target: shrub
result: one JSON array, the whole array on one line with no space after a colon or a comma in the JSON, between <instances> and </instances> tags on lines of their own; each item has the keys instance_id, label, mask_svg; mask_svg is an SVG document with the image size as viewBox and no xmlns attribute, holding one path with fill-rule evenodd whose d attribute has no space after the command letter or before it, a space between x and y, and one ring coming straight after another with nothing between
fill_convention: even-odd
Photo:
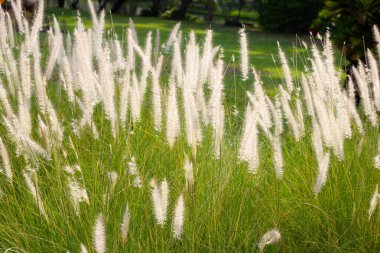
<instances>
[{"instance_id":1,"label":"shrub","mask_svg":"<svg viewBox=\"0 0 380 253\"><path fill-rule=\"evenodd\" d=\"M379 25L380 9L380 1L376 0L353 0L349 1L343 0L329 0L324 2L324 6L313 25L313 26L322 30L331 29L332 31L332 38L336 46L344 48L344 52L351 65L356 65L359 59L364 59L363 41L366 48L372 48L374 43L372 37L372 28L375 24Z\"/></svg>"},{"instance_id":2,"label":"shrub","mask_svg":"<svg viewBox=\"0 0 380 253\"><path fill-rule=\"evenodd\" d=\"M317 17L318 13L322 6L322 2L319 0L289 0L285 1L281 0L257 0L257 7L259 12L261 25L266 29L270 31L293 32L306 32L310 27L314 19Z\"/></svg>"}]
</instances>

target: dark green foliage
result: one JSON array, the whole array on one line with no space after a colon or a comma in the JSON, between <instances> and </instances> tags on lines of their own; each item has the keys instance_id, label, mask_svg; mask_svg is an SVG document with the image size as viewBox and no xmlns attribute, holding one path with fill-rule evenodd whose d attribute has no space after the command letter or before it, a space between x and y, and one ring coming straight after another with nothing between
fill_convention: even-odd
<instances>
[{"instance_id":1,"label":"dark green foliage","mask_svg":"<svg viewBox=\"0 0 380 253\"><path fill-rule=\"evenodd\" d=\"M343 47L345 55L350 62L350 65L355 64L360 59L364 59L364 47L369 48L373 47L372 29L375 24L380 25L380 0L328 0L325 1L323 10L319 14L319 16L313 26L323 29L331 28L332 32L332 37L336 46Z\"/></svg>"},{"instance_id":2,"label":"dark green foliage","mask_svg":"<svg viewBox=\"0 0 380 253\"><path fill-rule=\"evenodd\" d=\"M257 0L257 7L259 12L261 25L268 31L291 32L307 32L322 6L322 1L320 0Z\"/></svg>"}]
</instances>

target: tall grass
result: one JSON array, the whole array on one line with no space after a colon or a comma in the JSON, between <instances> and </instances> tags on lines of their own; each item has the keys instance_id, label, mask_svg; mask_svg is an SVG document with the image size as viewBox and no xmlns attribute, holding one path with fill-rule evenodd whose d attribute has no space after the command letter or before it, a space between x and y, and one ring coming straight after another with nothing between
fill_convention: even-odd
<instances>
[{"instance_id":1,"label":"tall grass","mask_svg":"<svg viewBox=\"0 0 380 253\"><path fill-rule=\"evenodd\" d=\"M253 89L247 92L248 103L241 114L224 100L224 83L226 72L222 47L213 45L211 29L207 33L201 45L194 33L182 34L179 23L174 27L167 41L161 42L157 31L155 39L148 32L145 42L139 42L132 20L122 39L104 30L104 13L97 14L89 0L92 28L86 30L80 17L73 34L63 34L55 17L45 39L41 34L44 8L41 0L32 24L23 17L20 0L12 3L15 23L0 7L0 100L1 104L0 143L1 170L0 201L0 250L6 252L145 252L153 251L173 252L232 252L236 251L335 252L379 251L380 213L378 209L379 157L378 115L380 108L379 52L368 52L368 61L358 65L349 79L347 90L342 88L343 81L335 66L332 46L328 34L320 41L312 41L305 67L300 80L292 77L287 57L279 45L279 57L285 82L278 84L278 95L268 96L260 76L260 71L249 65L248 50L248 36L244 30L240 30L242 82L253 82ZM362 102L360 107L355 106L354 87L358 87ZM379 43L378 29L374 27L375 41ZM235 127L240 120L243 124Z\"/></svg>"}]
</instances>

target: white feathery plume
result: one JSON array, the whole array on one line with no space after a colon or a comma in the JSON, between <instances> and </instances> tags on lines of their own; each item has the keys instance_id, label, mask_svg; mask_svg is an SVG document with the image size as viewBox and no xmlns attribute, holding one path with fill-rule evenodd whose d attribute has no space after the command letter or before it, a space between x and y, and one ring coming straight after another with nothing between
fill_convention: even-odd
<instances>
[{"instance_id":1,"label":"white feathery plume","mask_svg":"<svg viewBox=\"0 0 380 253\"><path fill-rule=\"evenodd\" d=\"M39 107L41 111L45 111L47 97L45 87L46 89L46 83L44 78L43 77L41 66L41 55L38 47L36 47L33 51L33 74L37 98Z\"/></svg>"},{"instance_id":2,"label":"white feathery plume","mask_svg":"<svg viewBox=\"0 0 380 253\"><path fill-rule=\"evenodd\" d=\"M49 152L43 148L33 140L29 137L24 135L24 136L20 137L24 139L22 139L22 143L26 149L28 151L32 154L36 154L41 156L48 160L52 159L51 158L51 156Z\"/></svg>"},{"instance_id":3,"label":"white feathery plume","mask_svg":"<svg viewBox=\"0 0 380 253\"><path fill-rule=\"evenodd\" d=\"M76 166L72 166L68 165L64 167L63 170L69 174L72 175L74 175L76 171ZM79 167L79 172L80 170L80 168L78 164L77 166Z\"/></svg>"},{"instance_id":4,"label":"white feathery plume","mask_svg":"<svg viewBox=\"0 0 380 253\"><path fill-rule=\"evenodd\" d=\"M184 215L185 211L185 205L183 195L180 195L175 206L174 213L172 228L173 230L173 237L176 239L181 239L181 237L183 233Z\"/></svg>"},{"instance_id":5,"label":"white feathery plume","mask_svg":"<svg viewBox=\"0 0 380 253\"><path fill-rule=\"evenodd\" d=\"M133 39L137 44L138 42L138 38L136 28L134 23L132 19L133 18L129 18L128 22L129 28L130 28L132 32Z\"/></svg>"},{"instance_id":6,"label":"white feathery plume","mask_svg":"<svg viewBox=\"0 0 380 253\"><path fill-rule=\"evenodd\" d=\"M22 148L22 147L24 143L21 137L22 137L22 134L20 133L20 129L17 127L19 123L18 122L18 118L15 116L17 115L5 116L5 114L2 118L3 121L7 131L8 131L9 135L13 141L17 144L17 148L19 149Z\"/></svg>"},{"instance_id":7,"label":"white feathery plume","mask_svg":"<svg viewBox=\"0 0 380 253\"><path fill-rule=\"evenodd\" d=\"M31 134L32 130L32 121L30 111L30 106L29 102L31 101L24 101L27 100L23 98L21 91L19 91L18 94L19 103L18 107L19 107L18 115L18 119L20 123L21 131L25 134L29 136Z\"/></svg>"},{"instance_id":8,"label":"white feathery plume","mask_svg":"<svg viewBox=\"0 0 380 253\"><path fill-rule=\"evenodd\" d=\"M348 98L349 99L351 103L355 104L355 89L353 81L351 76L347 76L348 80L347 85L348 90L347 88Z\"/></svg>"},{"instance_id":9,"label":"white feathery plume","mask_svg":"<svg viewBox=\"0 0 380 253\"><path fill-rule=\"evenodd\" d=\"M117 39L115 39L110 42L112 42L110 46L111 47L111 51L110 49L112 55L111 59L112 63L112 70L115 71L123 70L124 68L124 62L125 62L121 46L120 41Z\"/></svg>"},{"instance_id":10,"label":"white feathery plume","mask_svg":"<svg viewBox=\"0 0 380 253\"><path fill-rule=\"evenodd\" d=\"M184 171L185 169L185 178L186 182L185 189L186 192L193 192L194 188L194 178L193 165L189 160L187 156L185 156Z\"/></svg>"},{"instance_id":11,"label":"white feathery plume","mask_svg":"<svg viewBox=\"0 0 380 253\"><path fill-rule=\"evenodd\" d=\"M122 79L120 91L120 107L119 105L120 111L120 116L121 126L124 128L126 125L128 108L129 100L129 93L131 89L130 85L130 81L131 81L129 68L128 65L125 69L125 73Z\"/></svg>"},{"instance_id":12,"label":"white feathery plume","mask_svg":"<svg viewBox=\"0 0 380 253\"><path fill-rule=\"evenodd\" d=\"M177 84L180 88L183 84L183 79L184 77L182 60L180 48L178 40L176 39L173 43L173 55L171 63L171 68L173 72L175 75L177 82Z\"/></svg>"},{"instance_id":13,"label":"white feathery plume","mask_svg":"<svg viewBox=\"0 0 380 253\"><path fill-rule=\"evenodd\" d=\"M92 21L92 23L93 27L97 27L98 25L98 21L96 12L91 0L88 0L87 2L91 17Z\"/></svg>"},{"instance_id":14,"label":"white feathery plume","mask_svg":"<svg viewBox=\"0 0 380 253\"><path fill-rule=\"evenodd\" d=\"M173 44L177 37L178 32L180 28L181 23L179 21L173 28L171 31L171 32L168 39L163 45L163 49L166 51L170 50L170 48Z\"/></svg>"},{"instance_id":15,"label":"white feathery plume","mask_svg":"<svg viewBox=\"0 0 380 253\"><path fill-rule=\"evenodd\" d=\"M47 47L49 50L50 51L52 50L54 42L54 37L53 28L51 27L49 27L49 30L47 32L47 37L48 35L47 41L47 45L48 43Z\"/></svg>"},{"instance_id":16,"label":"white feathery plume","mask_svg":"<svg viewBox=\"0 0 380 253\"><path fill-rule=\"evenodd\" d=\"M279 87L281 104L284 112L284 114L288 122L291 127L296 140L298 142L301 136L299 125L296 120L289 104L289 95L283 88L281 84Z\"/></svg>"},{"instance_id":17,"label":"white feathery plume","mask_svg":"<svg viewBox=\"0 0 380 253\"><path fill-rule=\"evenodd\" d=\"M141 48L137 43L135 40L133 44L134 48L137 53L141 58L142 62L141 74L140 79L140 93L141 101L142 101L145 95L147 83L147 79L149 75L149 71L152 70L152 78L156 78L153 75L155 69L152 69L151 55L152 47L152 39L151 32L148 32L147 36L146 37L145 49L143 51ZM157 75L156 80L151 80L157 82L159 81L160 71L162 71L158 68L156 69Z\"/></svg>"},{"instance_id":18,"label":"white feathery plume","mask_svg":"<svg viewBox=\"0 0 380 253\"><path fill-rule=\"evenodd\" d=\"M68 54L72 55L72 40L71 33L67 33L67 34L65 38L66 45L65 49Z\"/></svg>"},{"instance_id":19,"label":"white feathery plume","mask_svg":"<svg viewBox=\"0 0 380 253\"><path fill-rule=\"evenodd\" d=\"M276 176L278 179L282 179L283 175L283 159L281 147L281 139L279 135L278 134L274 134L273 139L273 148L274 166Z\"/></svg>"},{"instance_id":20,"label":"white feathery plume","mask_svg":"<svg viewBox=\"0 0 380 253\"><path fill-rule=\"evenodd\" d=\"M110 51L108 47L104 47L99 49L97 55L98 55L99 69L99 83L101 87L101 91L105 112L108 118L111 122L111 130L114 136L115 134L116 125L117 119L116 115L115 100L114 101L115 94L115 89L112 74L112 66L110 60Z\"/></svg>"},{"instance_id":21,"label":"white feathery plume","mask_svg":"<svg viewBox=\"0 0 380 253\"><path fill-rule=\"evenodd\" d=\"M368 48L367 50L367 54L369 67L371 76L372 86L373 102L375 107L377 111L380 111L380 84L379 67L377 63L375 58L372 53Z\"/></svg>"},{"instance_id":22,"label":"white feathery plume","mask_svg":"<svg viewBox=\"0 0 380 253\"><path fill-rule=\"evenodd\" d=\"M376 112L375 111L372 102L370 98L370 94L368 88L365 78L360 73L360 67L359 65L359 69L355 68L353 68L353 74L354 76L359 89L363 104L364 112L374 127L378 125L377 120Z\"/></svg>"},{"instance_id":23,"label":"white feathery plume","mask_svg":"<svg viewBox=\"0 0 380 253\"><path fill-rule=\"evenodd\" d=\"M373 160L374 166L376 169L380 169L380 136L378 139L378 153L374 158Z\"/></svg>"},{"instance_id":24,"label":"white feathery plume","mask_svg":"<svg viewBox=\"0 0 380 253\"><path fill-rule=\"evenodd\" d=\"M56 62L60 56L63 45L63 36L59 28L58 22L55 17L53 17L54 27L54 37L53 46L51 50L50 51L50 55L48 60L46 69L45 74L44 76L45 80L49 80L52 74Z\"/></svg>"},{"instance_id":25,"label":"white feathery plume","mask_svg":"<svg viewBox=\"0 0 380 253\"><path fill-rule=\"evenodd\" d=\"M20 123L21 131L25 134L29 136L31 134L32 130L32 119L30 113L30 101L29 101L23 97L22 93L19 89L18 96L18 103L19 101L18 108L18 119Z\"/></svg>"},{"instance_id":26,"label":"white feathery plume","mask_svg":"<svg viewBox=\"0 0 380 253\"><path fill-rule=\"evenodd\" d=\"M378 191L378 186L377 184L373 195L370 202L370 206L368 210L368 220L370 221L371 218L378 205L379 194Z\"/></svg>"},{"instance_id":27,"label":"white feathery plume","mask_svg":"<svg viewBox=\"0 0 380 253\"><path fill-rule=\"evenodd\" d=\"M131 157L131 159L128 163L128 172L129 174L134 176L133 186L137 188L141 188L142 186L141 180L137 167L136 159L135 157Z\"/></svg>"},{"instance_id":28,"label":"white feathery plume","mask_svg":"<svg viewBox=\"0 0 380 253\"><path fill-rule=\"evenodd\" d=\"M129 227L131 216L130 211L127 204L122 220L122 221L120 229L122 241L123 244L127 243L126 242L128 237Z\"/></svg>"},{"instance_id":29,"label":"white feathery plume","mask_svg":"<svg viewBox=\"0 0 380 253\"><path fill-rule=\"evenodd\" d=\"M182 30L180 30L177 35L176 40L178 41L179 45L180 47L181 45L183 36L181 35L183 35Z\"/></svg>"},{"instance_id":30,"label":"white feathery plume","mask_svg":"<svg viewBox=\"0 0 380 253\"><path fill-rule=\"evenodd\" d=\"M31 95L31 68L30 59L28 54L27 49L23 44L21 47L19 59L19 65L20 73L22 73L21 78L21 92L22 90L24 100L29 104L30 99Z\"/></svg>"},{"instance_id":31,"label":"white feathery plume","mask_svg":"<svg viewBox=\"0 0 380 253\"><path fill-rule=\"evenodd\" d=\"M330 37L330 33L327 29L327 31L325 35L323 47L323 53L325 57L324 61L326 70L327 70L325 74L326 74L329 76L329 80L331 83L335 83L339 82L339 80L336 74L334 61L333 48L332 43Z\"/></svg>"},{"instance_id":32,"label":"white feathery plume","mask_svg":"<svg viewBox=\"0 0 380 253\"><path fill-rule=\"evenodd\" d=\"M157 224L163 226L165 221L165 217L164 219L165 214L163 213L162 206L160 190L157 185L156 181L153 178L150 183L150 184L152 188L152 201L154 209L155 216Z\"/></svg>"},{"instance_id":33,"label":"white feathery plume","mask_svg":"<svg viewBox=\"0 0 380 253\"><path fill-rule=\"evenodd\" d=\"M161 182L161 186L160 190L161 194L162 210L164 215L164 224L166 220L167 211L169 204L169 188L168 183L166 179L165 179Z\"/></svg>"},{"instance_id":34,"label":"white feathery plume","mask_svg":"<svg viewBox=\"0 0 380 253\"><path fill-rule=\"evenodd\" d=\"M8 41L7 27L6 23L5 14L3 9L1 9L0 12L0 30L1 34L0 39L0 46L2 50L2 51L6 50L6 47L8 47L9 39Z\"/></svg>"},{"instance_id":35,"label":"white feathery plume","mask_svg":"<svg viewBox=\"0 0 380 253\"><path fill-rule=\"evenodd\" d=\"M20 72L22 72L21 79L21 89L18 90L19 114L19 119L26 134L30 135L32 128L32 121L30 112L31 106L31 92L32 90L30 76L30 60L28 56L26 47L21 45L20 56Z\"/></svg>"},{"instance_id":36,"label":"white feathery plume","mask_svg":"<svg viewBox=\"0 0 380 253\"><path fill-rule=\"evenodd\" d=\"M65 83L65 89L67 93L69 100L72 103L74 103L75 98L74 93L73 81L73 77L69 61L67 56L65 55L62 60L61 66L64 79Z\"/></svg>"},{"instance_id":37,"label":"white feathery plume","mask_svg":"<svg viewBox=\"0 0 380 253\"><path fill-rule=\"evenodd\" d=\"M50 125L50 128L55 135L57 141L62 141L63 137L63 134L62 127L58 118L55 110L50 100L47 100L46 109L46 110Z\"/></svg>"},{"instance_id":38,"label":"white feathery plume","mask_svg":"<svg viewBox=\"0 0 380 253\"><path fill-rule=\"evenodd\" d=\"M161 69L155 69L153 70L152 71L152 86L153 106L154 122L154 126L156 131L160 131L161 129L162 121L162 117L161 96L161 90L159 80ZM162 57L161 55L158 61L158 62L162 61Z\"/></svg>"},{"instance_id":39,"label":"white feathery plume","mask_svg":"<svg viewBox=\"0 0 380 253\"><path fill-rule=\"evenodd\" d=\"M14 32L13 24L12 19L9 13L7 11L5 14L6 18L7 28L7 33L8 37L9 45L11 48L14 48L15 45Z\"/></svg>"},{"instance_id":40,"label":"white feathery plume","mask_svg":"<svg viewBox=\"0 0 380 253\"><path fill-rule=\"evenodd\" d=\"M96 27L95 26L92 33L93 37L92 44L93 54L94 56L99 57L99 53L102 48L103 37L105 20L105 13L103 9L100 13L98 20L98 23Z\"/></svg>"},{"instance_id":41,"label":"white feathery plume","mask_svg":"<svg viewBox=\"0 0 380 253\"><path fill-rule=\"evenodd\" d=\"M299 131L301 136L302 136L305 130L303 114L302 107L302 103L300 99L298 97L295 102L296 102L297 119L297 124L299 127Z\"/></svg>"},{"instance_id":42,"label":"white feathery plume","mask_svg":"<svg viewBox=\"0 0 380 253\"><path fill-rule=\"evenodd\" d=\"M195 101L197 108L198 112L199 111L202 121L205 125L208 125L209 121L209 117L208 119L209 114L208 109L206 104L206 100L204 90L204 84L199 83L199 81L195 81L196 88L195 89ZM197 59L196 63L198 66L199 69L199 53Z\"/></svg>"},{"instance_id":43,"label":"white feathery plume","mask_svg":"<svg viewBox=\"0 0 380 253\"><path fill-rule=\"evenodd\" d=\"M239 150L239 159L243 160L248 162L249 166L249 172L255 174L259 166L259 150L257 122L257 118L256 115L257 111L253 108L251 104L249 104L246 110L246 114L244 122L243 133Z\"/></svg>"},{"instance_id":44,"label":"white feathery plume","mask_svg":"<svg viewBox=\"0 0 380 253\"><path fill-rule=\"evenodd\" d=\"M2 161L3 169L2 173L3 172L9 182L13 183L13 174L9 157L8 152L5 145L4 144L2 139L0 137L0 154Z\"/></svg>"},{"instance_id":45,"label":"white feathery plume","mask_svg":"<svg viewBox=\"0 0 380 253\"><path fill-rule=\"evenodd\" d=\"M328 169L330 158L330 153L325 153L322 159L323 160L318 161L318 173L317 180L315 185L314 190L315 195L318 195L322 189L322 188L325 184L327 180L328 173Z\"/></svg>"},{"instance_id":46,"label":"white feathery plume","mask_svg":"<svg viewBox=\"0 0 380 253\"><path fill-rule=\"evenodd\" d=\"M27 38L26 40L29 44L29 50L33 51L36 47L38 47L39 34L43 24L44 16L44 1L38 1L37 11L35 12L32 26L30 30L29 41ZM26 33L27 36L28 34L28 26L26 18L22 18L26 21L24 25Z\"/></svg>"},{"instance_id":47,"label":"white feathery plume","mask_svg":"<svg viewBox=\"0 0 380 253\"><path fill-rule=\"evenodd\" d=\"M128 28L127 31L127 55L128 65L132 71L133 67L134 68L135 63L134 46L133 46L135 42L134 42L132 29L130 28Z\"/></svg>"},{"instance_id":48,"label":"white feathery plume","mask_svg":"<svg viewBox=\"0 0 380 253\"><path fill-rule=\"evenodd\" d=\"M332 122L331 127L332 134L333 138L333 149L334 153L341 162L344 158L344 134L341 128L342 128L342 121L340 121L335 117L334 112L330 109L329 108L329 113L328 115L330 119L330 122Z\"/></svg>"},{"instance_id":49,"label":"white feathery plume","mask_svg":"<svg viewBox=\"0 0 380 253\"><path fill-rule=\"evenodd\" d=\"M258 116L258 125L264 132L266 136L270 135L269 130L272 126L273 124L271 116L270 108L265 100L266 96L262 86L262 83L258 74L254 68L252 68L252 72L255 80L254 85L255 89L254 90L254 95L249 92L247 94L250 101L252 105L256 108L257 108L258 113L257 118Z\"/></svg>"},{"instance_id":50,"label":"white feathery plume","mask_svg":"<svg viewBox=\"0 0 380 253\"><path fill-rule=\"evenodd\" d=\"M23 22L24 29L25 41L30 42L27 44L31 45L33 43L29 43L31 42L30 38L30 36L31 38L30 33L31 35L29 23L25 16L23 14L22 24ZM35 43L38 43L37 40L34 40Z\"/></svg>"},{"instance_id":51,"label":"white feathery plume","mask_svg":"<svg viewBox=\"0 0 380 253\"><path fill-rule=\"evenodd\" d=\"M95 227L94 225L93 232L93 245L97 253L105 253L106 251L106 233L105 222L102 214L99 214L96 220Z\"/></svg>"},{"instance_id":52,"label":"white feathery plume","mask_svg":"<svg viewBox=\"0 0 380 253\"><path fill-rule=\"evenodd\" d=\"M314 151L316 155L317 160L318 164L323 158L323 146L320 128L318 122L317 124L316 120L313 120L312 125L312 139Z\"/></svg>"},{"instance_id":53,"label":"white feathery plume","mask_svg":"<svg viewBox=\"0 0 380 253\"><path fill-rule=\"evenodd\" d=\"M50 157L50 156L49 152L44 149L27 135L26 136L24 132L23 134L23 129L15 115L9 117L3 116L3 120L4 124L9 132L10 135L17 145L17 148L21 149L22 151L26 151L26 155L40 155L49 161Z\"/></svg>"},{"instance_id":54,"label":"white feathery plume","mask_svg":"<svg viewBox=\"0 0 380 253\"><path fill-rule=\"evenodd\" d=\"M279 42L277 42L278 44L279 56L282 67L284 74L285 81L288 92L291 93L293 90L293 81L291 75L290 69L285 54L281 48Z\"/></svg>"},{"instance_id":55,"label":"white feathery plume","mask_svg":"<svg viewBox=\"0 0 380 253\"><path fill-rule=\"evenodd\" d=\"M329 124L333 124L329 121L328 113L328 109L326 108L326 104L320 96L319 94L315 94L313 97L314 106L315 110L315 115L319 122L320 126L332 126ZM321 132L324 143L327 147L332 147L333 143L333 139L331 131L332 131L330 127L323 127L322 129L321 127Z\"/></svg>"},{"instance_id":56,"label":"white feathery plume","mask_svg":"<svg viewBox=\"0 0 380 253\"><path fill-rule=\"evenodd\" d=\"M80 211L80 206L79 204L83 202L89 204L89 198L86 189L82 187L78 181L72 177L68 181L68 186L70 194L70 198L75 212L79 217Z\"/></svg>"},{"instance_id":57,"label":"white feathery plume","mask_svg":"<svg viewBox=\"0 0 380 253\"><path fill-rule=\"evenodd\" d=\"M177 100L176 87L173 75L171 75L169 79L169 88L168 97L167 108L166 113L167 111L166 124L166 138L168 142L170 147L173 147L175 141L180 131L180 121L178 107Z\"/></svg>"},{"instance_id":58,"label":"white feathery plume","mask_svg":"<svg viewBox=\"0 0 380 253\"><path fill-rule=\"evenodd\" d=\"M156 180L152 179L150 185L151 183L152 191L152 200L157 224L163 227L165 223L167 218L167 212L169 201L169 190L167 181L164 179L161 184L160 186L157 186Z\"/></svg>"},{"instance_id":59,"label":"white feathery plume","mask_svg":"<svg viewBox=\"0 0 380 253\"><path fill-rule=\"evenodd\" d=\"M222 103L223 97L223 62L220 58L217 62L216 66L212 71L214 76L213 80L210 85L211 87L211 95L209 101L209 110L210 118L213 129L214 149L214 153L216 158L220 158L221 148L223 138L224 128L224 108Z\"/></svg>"},{"instance_id":60,"label":"white feathery plume","mask_svg":"<svg viewBox=\"0 0 380 253\"><path fill-rule=\"evenodd\" d=\"M306 106L307 110L309 116L315 117L314 114L314 110L312 96L311 89L310 89L308 81L305 76L303 72L301 78L301 83L303 87L304 95L304 101L306 102Z\"/></svg>"},{"instance_id":61,"label":"white feathery plume","mask_svg":"<svg viewBox=\"0 0 380 253\"><path fill-rule=\"evenodd\" d=\"M108 199L112 196L117 182L118 176L117 172L113 171L107 173L109 184L107 191L107 197Z\"/></svg>"},{"instance_id":62,"label":"white feathery plume","mask_svg":"<svg viewBox=\"0 0 380 253\"><path fill-rule=\"evenodd\" d=\"M13 14L16 20L16 22L18 26L18 30L22 33L26 32L25 31L24 22L23 23L24 18L22 12L21 0L17 0L13 1L10 1L13 12Z\"/></svg>"},{"instance_id":63,"label":"white feathery plume","mask_svg":"<svg viewBox=\"0 0 380 253\"><path fill-rule=\"evenodd\" d=\"M247 92L247 95L253 107L257 108L257 127L262 129L261 130L265 133L266 137L270 135L269 129L272 127L272 123L271 116L270 112L265 101L265 95L262 90L261 86L257 86L257 87L254 94Z\"/></svg>"},{"instance_id":64,"label":"white feathery plume","mask_svg":"<svg viewBox=\"0 0 380 253\"><path fill-rule=\"evenodd\" d=\"M88 251L84 244L82 242L80 245L80 253L88 253Z\"/></svg>"},{"instance_id":65,"label":"white feathery plume","mask_svg":"<svg viewBox=\"0 0 380 253\"><path fill-rule=\"evenodd\" d=\"M249 67L249 66L248 45L246 32L244 27L239 30L240 38L240 46L241 64L241 68L242 80L244 81L248 79Z\"/></svg>"},{"instance_id":66,"label":"white feathery plume","mask_svg":"<svg viewBox=\"0 0 380 253\"><path fill-rule=\"evenodd\" d=\"M1 56L1 52L0 55L0 71L4 72L4 73L6 80L7 87L11 96L15 96L16 90L16 88L12 77L10 71L9 67L5 64L6 65L1 66L4 61Z\"/></svg>"},{"instance_id":67,"label":"white feathery plume","mask_svg":"<svg viewBox=\"0 0 380 253\"><path fill-rule=\"evenodd\" d=\"M210 70L212 67L212 41L213 33L211 29L208 29L206 35L205 40L203 46L203 53L202 55L200 65L201 63L200 70L200 78L199 83L202 84L206 82L208 74L209 74Z\"/></svg>"},{"instance_id":68,"label":"white feathery plume","mask_svg":"<svg viewBox=\"0 0 380 253\"><path fill-rule=\"evenodd\" d=\"M265 96L265 102L266 102L272 116L274 124L275 124L275 134L280 135L283 131L283 127L281 115L281 110L277 110L275 106L271 100L268 96Z\"/></svg>"},{"instance_id":69,"label":"white feathery plume","mask_svg":"<svg viewBox=\"0 0 380 253\"><path fill-rule=\"evenodd\" d=\"M278 229L271 229L263 235L259 243L258 242L258 247L261 252L267 245L274 244L280 241L281 239L281 235Z\"/></svg>"},{"instance_id":70,"label":"white feathery plume","mask_svg":"<svg viewBox=\"0 0 380 253\"><path fill-rule=\"evenodd\" d=\"M186 47L186 65L182 88L183 100L184 113L185 119L186 139L188 144L192 149L194 156L196 153L197 144L201 141L202 137L202 131L200 121L199 113L201 110L198 103L196 98L197 88L197 83L199 71L198 69L199 53L199 49L196 44L195 33L191 31L189 41Z\"/></svg>"},{"instance_id":71,"label":"white feathery plume","mask_svg":"<svg viewBox=\"0 0 380 253\"><path fill-rule=\"evenodd\" d=\"M138 82L135 72L133 72L132 75L132 83L130 95L130 99L129 97L130 103L131 113L133 121L134 122L138 122L140 119L141 104L141 100Z\"/></svg>"},{"instance_id":72,"label":"white feathery plume","mask_svg":"<svg viewBox=\"0 0 380 253\"><path fill-rule=\"evenodd\" d=\"M10 75L11 73L11 78L13 79L14 83L19 83L20 81L19 73L18 68L18 63L15 59L15 56L12 50L8 47L7 46L5 54L9 69ZM22 44L22 46L25 50L26 48L25 44Z\"/></svg>"},{"instance_id":73,"label":"white feathery plume","mask_svg":"<svg viewBox=\"0 0 380 253\"><path fill-rule=\"evenodd\" d=\"M15 115L9 101L8 97L7 92L4 87L2 82L0 79L0 101L2 106L3 112L7 117L11 118Z\"/></svg>"},{"instance_id":74,"label":"white feathery plume","mask_svg":"<svg viewBox=\"0 0 380 253\"><path fill-rule=\"evenodd\" d=\"M374 163L374 167L378 169L380 169L380 154L379 154L375 156L373 161Z\"/></svg>"},{"instance_id":75,"label":"white feathery plume","mask_svg":"<svg viewBox=\"0 0 380 253\"><path fill-rule=\"evenodd\" d=\"M220 46L215 46L217 47L213 47L212 49L210 58L213 59L218 55L216 54L220 54L222 57L224 52L222 47ZM210 67L211 69L211 66Z\"/></svg>"},{"instance_id":76,"label":"white feathery plume","mask_svg":"<svg viewBox=\"0 0 380 253\"><path fill-rule=\"evenodd\" d=\"M130 41L132 42L133 49L140 57L142 61L142 68L143 68L142 72L145 72L140 75L147 77L148 72L152 66L151 63L150 59L151 55L146 54L145 50L141 48L141 46L134 40ZM151 45L147 45L150 44L151 44L151 33L148 33L146 43L146 49L149 54L151 54Z\"/></svg>"},{"instance_id":77,"label":"white feathery plume","mask_svg":"<svg viewBox=\"0 0 380 253\"><path fill-rule=\"evenodd\" d=\"M144 51L145 56L143 64L144 63L148 69L151 67L152 59L151 60L152 56L152 32L148 32L146 36L145 46ZM136 40L135 42L137 42Z\"/></svg>"},{"instance_id":78,"label":"white feathery plume","mask_svg":"<svg viewBox=\"0 0 380 253\"><path fill-rule=\"evenodd\" d=\"M338 126L339 131L336 131L340 134L339 138L340 138L342 142L347 138L351 138L352 134L352 131L350 119L350 115L348 107L348 103L350 103L347 99L346 95L344 92L340 92L335 100L336 100L335 112L336 116L336 121L339 121L336 125L337 128Z\"/></svg>"},{"instance_id":79,"label":"white feathery plume","mask_svg":"<svg viewBox=\"0 0 380 253\"><path fill-rule=\"evenodd\" d=\"M320 52L315 44L313 44L312 47L312 53L313 57L311 61L312 68L313 72L311 73L314 80L314 83L310 81L310 88L313 88L313 83L320 96L327 95L326 92L332 89L330 88L334 86L334 82L329 82L333 80L329 81L329 77L327 74L326 64L323 62L323 58L321 56L321 52Z\"/></svg>"},{"instance_id":80,"label":"white feathery plume","mask_svg":"<svg viewBox=\"0 0 380 253\"><path fill-rule=\"evenodd\" d=\"M368 81L368 77L367 72L368 74L368 68L366 64L361 61L359 61L358 64L357 68L356 68L361 77L366 81Z\"/></svg>"}]
</instances>

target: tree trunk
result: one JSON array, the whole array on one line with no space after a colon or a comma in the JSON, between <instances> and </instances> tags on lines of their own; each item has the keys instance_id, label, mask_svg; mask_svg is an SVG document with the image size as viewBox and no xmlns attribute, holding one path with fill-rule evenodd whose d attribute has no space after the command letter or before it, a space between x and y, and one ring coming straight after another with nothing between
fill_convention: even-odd
<instances>
[{"instance_id":1,"label":"tree trunk","mask_svg":"<svg viewBox=\"0 0 380 253\"><path fill-rule=\"evenodd\" d=\"M121 7L125 4L126 1L127 3L127 0L117 0L113 5L111 9L111 12L114 13L118 12Z\"/></svg>"},{"instance_id":2,"label":"tree trunk","mask_svg":"<svg viewBox=\"0 0 380 253\"><path fill-rule=\"evenodd\" d=\"M153 3L151 8L151 12L152 16L158 16L160 13L161 12L160 8L160 4L161 0L152 0Z\"/></svg>"},{"instance_id":3,"label":"tree trunk","mask_svg":"<svg viewBox=\"0 0 380 253\"><path fill-rule=\"evenodd\" d=\"M78 10L79 8L78 4L79 6L79 0L76 0L74 1L70 4L70 7L74 10Z\"/></svg>"},{"instance_id":4,"label":"tree trunk","mask_svg":"<svg viewBox=\"0 0 380 253\"><path fill-rule=\"evenodd\" d=\"M101 1L99 1L99 7L98 11L99 13L103 10L104 10L108 2L108 0L104 0L101 4Z\"/></svg>"},{"instance_id":5,"label":"tree trunk","mask_svg":"<svg viewBox=\"0 0 380 253\"><path fill-rule=\"evenodd\" d=\"M214 11L214 7L212 3L213 0L208 0L207 8L208 10L207 17L207 21L208 25L211 25L212 23Z\"/></svg>"},{"instance_id":6,"label":"tree trunk","mask_svg":"<svg viewBox=\"0 0 380 253\"><path fill-rule=\"evenodd\" d=\"M238 21L240 22L241 15L241 11L245 4L245 1L244 0L240 0L239 3L238 15L237 20Z\"/></svg>"},{"instance_id":7,"label":"tree trunk","mask_svg":"<svg viewBox=\"0 0 380 253\"><path fill-rule=\"evenodd\" d=\"M65 0L58 0L58 8L64 8L65 4Z\"/></svg>"},{"instance_id":8,"label":"tree trunk","mask_svg":"<svg viewBox=\"0 0 380 253\"><path fill-rule=\"evenodd\" d=\"M180 8L178 12L178 19L184 19L186 16L187 10L192 1L193 0L181 0L181 4Z\"/></svg>"}]
</instances>

